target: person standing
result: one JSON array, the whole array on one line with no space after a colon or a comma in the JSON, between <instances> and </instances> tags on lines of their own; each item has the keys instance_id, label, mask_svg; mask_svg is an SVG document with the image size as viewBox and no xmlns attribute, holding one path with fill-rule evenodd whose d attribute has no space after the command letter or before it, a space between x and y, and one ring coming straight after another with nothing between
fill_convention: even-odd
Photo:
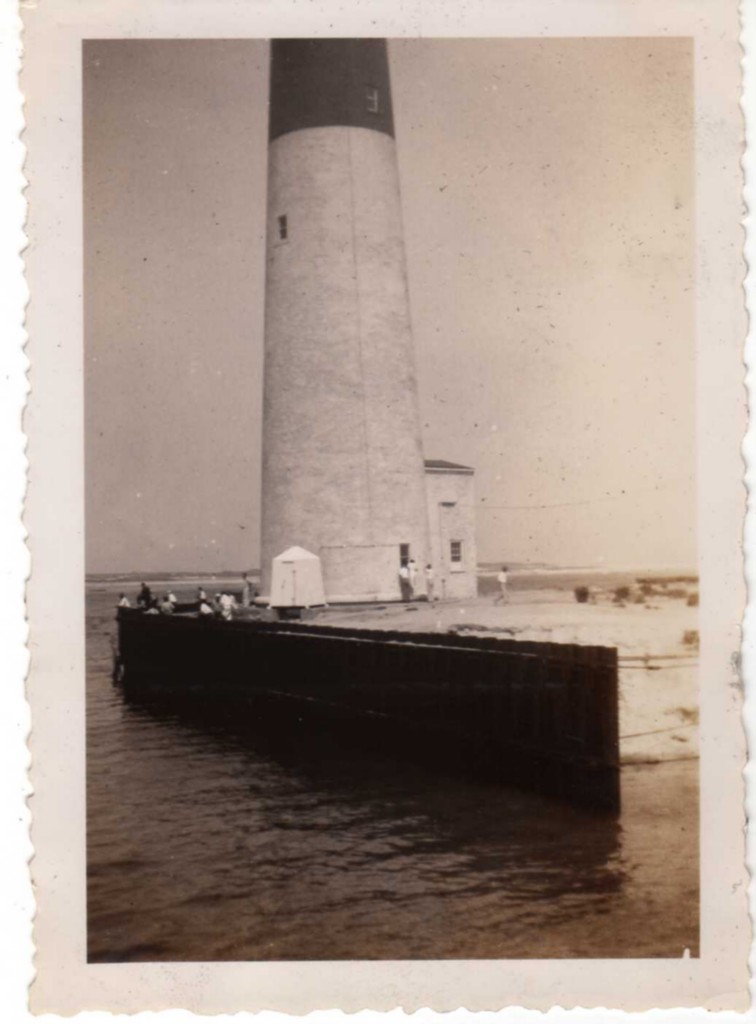
<instances>
[{"instance_id":1,"label":"person standing","mask_svg":"<svg viewBox=\"0 0 756 1024\"><path fill-rule=\"evenodd\" d=\"M401 595L401 601L407 601L410 599L410 575L408 566L406 562L402 562L399 571L399 579Z\"/></svg>"},{"instance_id":2,"label":"person standing","mask_svg":"<svg viewBox=\"0 0 756 1024\"><path fill-rule=\"evenodd\" d=\"M409 600L411 601L415 599L417 586L417 579L418 571L417 564L414 559L410 559L408 564L409 584Z\"/></svg>"},{"instance_id":3,"label":"person standing","mask_svg":"<svg viewBox=\"0 0 756 1024\"><path fill-rule=\"evenodd\" d=\"M140 591L138 595L137 604L145 609L149 609L152 605L152 594L150 589L145 582L142 582Z\"/></svg>"},{"instance_id":4,"label":"person standing","mask_svg":"<svg viewBox=\"0 0 756 1024\"><path fill-rule=\"evenodd\" d=\"M244 572L243 576L242 597L242 606L246 608L250 607L251 601L251 587L248 574Z\"/></svg>"},{"instance_id":5,"label":"person standing","mask_svg":"<svg viewBox=\"0 0 756 1024\"><path fill-rule=\"evenodd\" d=\"M499 587L499 594L493 603L508 603L508 567L503 565L501 570L497 576L497 580Z\"/></svg>"},{"instance_id":6,"label":"person standing","mask_svg":"<svg viewBox=\"0 0 756 1024\"><path fill-rule=\"evenodd\" d=\"M218 598L220 617L229 622L232 618L235 602L231 595L224 591Z\"/></svg>"},{"instance_id":7,"label":"person standing","mask_svg":"<svg viewBox=\"0 0 756 1024\"><path fill-rule=\"evenodd\" d=\"M426 593L428 602L431 603L435 600L434 574L432 566L429 562L425 568L425 573Z\"/></svg>"}]
</instances>

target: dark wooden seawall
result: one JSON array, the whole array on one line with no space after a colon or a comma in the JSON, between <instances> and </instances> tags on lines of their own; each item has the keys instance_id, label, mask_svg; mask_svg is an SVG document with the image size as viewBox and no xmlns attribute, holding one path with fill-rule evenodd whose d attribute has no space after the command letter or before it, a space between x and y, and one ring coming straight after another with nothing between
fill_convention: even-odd
<instances>
[{"instance_id":1,"label":"dark wooden seawall","mask_svg":"<svg viewBox=\"0 0 756 1024\"><path fill-rule=\"evenodd\" d=\"M617 649L442 634L355 629L288 623L201 621L193 616L149 616L135 610L119 610L119 665L125 685L208 701L238 699L248 704L250 713L282 720L339 723L352 735L376 736L392 753L406 752L491 779L508 782L615 813L620 808Z\"/></svg>"}]
</instances>

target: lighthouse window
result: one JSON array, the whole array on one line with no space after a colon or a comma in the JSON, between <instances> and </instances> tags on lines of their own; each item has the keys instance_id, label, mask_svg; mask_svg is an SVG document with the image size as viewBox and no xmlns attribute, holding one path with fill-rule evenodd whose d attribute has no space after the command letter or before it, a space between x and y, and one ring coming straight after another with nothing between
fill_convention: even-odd
<instances>
[{"instance_id":1,"label":"lighthouse window","mask_svg":"<svg viewBox=\"0 0 756 1024\"><path fill-rule=\"evenodd\" d=\"M410 543L402 543L399 545L400 551L400 564L405 565L409 562L410 558Z\"/></svg>"},{"instance_id":2,"label":"lighthouse window","mask_svg":"<svg viewBox=\"0 0 756 1024\"><path fill-rule=\"evenodd\" d=\"M277 217L278 225L279 239L284 240L288 239L288 223L286 214Z\"/></svg>"},{"instance_id":3,"label":"lighthouse window","mask_svg":"<svg viewBox=\"0 0 756 1024\"><path fill-rule=\"evenodd\" d=\"M451 563L461 563L462 559L462 542L453 540L450 543L450 557Z\"/></svg>"},{"instance_id":4,"label":"lighthouse window","mask_svg":"<svg viewBox=\"0 0 756 1024\"><path fill-rule=\"evenodd\" d=\"M379 113L379 92L377 88L370 86L366 86L366 107L368 112L373 113Z\"/></svg>"}]
</instances>

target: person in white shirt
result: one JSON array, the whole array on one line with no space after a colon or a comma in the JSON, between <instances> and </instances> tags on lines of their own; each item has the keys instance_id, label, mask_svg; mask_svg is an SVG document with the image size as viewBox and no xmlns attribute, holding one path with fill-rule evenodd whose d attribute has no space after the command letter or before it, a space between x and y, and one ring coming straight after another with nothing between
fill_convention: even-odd
<instances>
[{"instance_id":1,"label":"person in white shirt","mask_svg":"<svg viewBox=\"0 0 756 1024\"><path fill-rule=\"evenodd\" d=\"M410 572L407 564L403 562L401 563L399 571L399 578L401 593L401 598L404 602L410 599Z\"/></svg>"},{"instance_id":2,"label":"person in white shirt","mask_svg":"<svg viewBox=\"0 0 756 1024\"><path fill-rule=\"evenodd\" d=\"M121 593L119 599L117 607L122 608L130 608L131 606L130 600L128 598L124 593Z\"/></svg>"},{"instance_id":3,"label":"person in white shirt","mask_svg":"<svg viewBox=\"0 0 756 1024\"><path fill-rule=\"evenodd\" d=\"M497 577L497 581L499 585L499 593L495 599L494 603L508 603L508 570L507 566L503 566Z\"/></svg>"},{"instance_id":4,"label":"person in white shirt","mask_svg":"<svg viewBox=\"0 0 756 1024\"><path fill-rule=\"evenodd\" d=\"M409 582L409 599L414 601L416 593L418 569L417 564L414 559L410 559L408 564Z\"/></svg>"},{"instance_id":5,"label":"person in white shirt","mask_svg":"<svg viewBox=\"0 0 756 1024\"><path fill-rule=\"evenodd\" d=\"M435 587L434 574L432 566L429 562L425 568L425 573L426 593L428 602L431 603L435 600Z\"/></svg>"},{"instance_id":6,"label":"person in white shirt","mask_svg":"<svg viewBox=\"0 0 756 1024\"><path fill-rule=\"evenodd\" d=\"M229 621L232 619L233 610L236 606L236 602L232 595L224 592L219 597L218 601L220 608L220 615L224 620Z\"/></svg>"}]
</instances>

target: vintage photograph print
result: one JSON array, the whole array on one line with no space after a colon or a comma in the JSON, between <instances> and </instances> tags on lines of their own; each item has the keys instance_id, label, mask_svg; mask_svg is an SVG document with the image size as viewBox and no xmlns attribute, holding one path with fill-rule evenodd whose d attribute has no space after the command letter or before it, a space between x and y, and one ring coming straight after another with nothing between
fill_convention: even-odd
<instances>
[{"instance_id":1,"label":"vintage photograph print","mask_svg":"<svg viewBox=\"0 0 756 1024\"><path fill-rule=\"evenodd\" d=\"M693 39L661 37L341 39L86 39L82 42L86 557L87 962L695 958L699 957L698 560L696 537L696 335Z\"/></svg>"}]
</instances>

